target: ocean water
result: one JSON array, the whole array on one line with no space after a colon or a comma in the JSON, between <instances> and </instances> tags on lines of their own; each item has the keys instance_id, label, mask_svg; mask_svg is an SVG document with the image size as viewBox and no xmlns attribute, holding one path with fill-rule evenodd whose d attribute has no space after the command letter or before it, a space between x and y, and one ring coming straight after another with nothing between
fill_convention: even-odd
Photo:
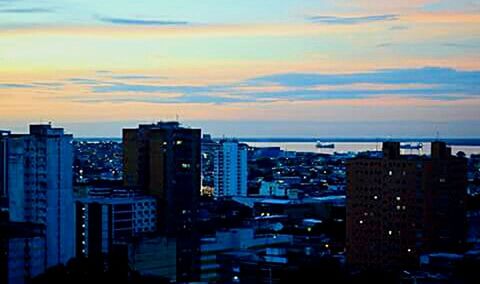
<instances>
[{"instance_id":1,"label":"ocean water","mask_svg":"<svg viewBox=\"0 0 480 284\"><path fill-rule=\"evenodd\" d=\"M328 154L332 154L336 152L340 153L370 151L381 150L382 146L382 142L335 142L335 148L316 148L316 142L246 142L248 145L256 147L279 147L283 150L290 151L323 153ZM455 154L460 151L463 151L468 157L472 154L480 154L480 146L474 146L452 145L452 153ZM422 155L424 154L429 155L430 153L431 143L423 143L423 148L419 150L401 149L402 154L418 154Z\"/></svg>"}]
</instances>

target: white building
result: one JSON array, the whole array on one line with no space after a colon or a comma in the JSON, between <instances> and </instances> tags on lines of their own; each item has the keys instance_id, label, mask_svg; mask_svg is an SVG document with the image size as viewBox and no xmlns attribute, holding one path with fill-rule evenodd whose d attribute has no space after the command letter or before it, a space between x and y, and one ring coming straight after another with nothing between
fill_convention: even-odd
<instances>
[{"instance_id":1,"label":"white building","mask_svg":"<svg viewBox=\"0 0 480 284\"><path fill-rule=\"evenodd\" d=\"M247 145L238 143L238 141L228 140L224 140L220 142L215 154L214 181L214 196L247 196L247 182L248 178L247 157Z\"/></svg>"},{"instance_id":2,"label":"white building","mask_svg":"<svg viewBox=\"0 0 480 284\"><path fill-rule=\"evenodd\" d=\"M6 205L10 221L15 222L27 222L45 225L46 251L46 261L47 267L65 263L75 255L74 213L72 177L72 135L64 135L64 130L60 128L53 128L49 125L30 125L30 134L19 135L11 134L5 134L1 137L4 154L0 156L0 163L2 167L0 174L0 181L7 201Z\"/></svg>"},{"instance_id":3,"label":"white building","mask_svg":"<svg viewBox=\"0 0 480 284\"><path fill-rule=\"evenodd\" d=\"M128 190L119 194L119 190L112 190L111 196L102 196L97 194L84 198L78 199L76 203L77 227L77 255L89 255L97 253L109 253L113 244L124 243L134 237L144 233L155 232L157 220L156 201L154 197L137 195L132 194Z\"/></svg>"}]
</instances>

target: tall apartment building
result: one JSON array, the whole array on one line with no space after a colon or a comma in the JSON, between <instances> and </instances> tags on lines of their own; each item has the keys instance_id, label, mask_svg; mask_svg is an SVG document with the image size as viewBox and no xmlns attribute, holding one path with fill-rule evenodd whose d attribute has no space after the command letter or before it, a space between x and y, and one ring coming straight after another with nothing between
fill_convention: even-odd
<instances>
[{"instance_id":1,"label":"tall apartment building","mask_svg":"<svg viewBox=\"0 0 480 284\"><path fill-rule=\"evenodd\" d=\"M43 233L44 229L43 225L27 223L16 223L8 222L4 223L0 222L0 283L11 284L15 284L30 283L32 278L37 276L45 271L45 237Z\"/></svg>"},{"instance_id":2,"label":"tall apartment building","mask_svg":"<svg viewBox=\"0 0 480 284\"><path fill-rule=\"evenodd\" d=\"M87 197L76 200L76 209L77 255L81 255L97 257L110 252L113 245L118 244L124 244L136 237L146 233L156 232L156 199L150 196L139 195L127 190L115 189L117 190L109 190L107 194L103 189L101 194L91 194Z\"/></svg>"},{"instance_id":3,"label":"tall apartment building","mask_svg":"<svg viewBox=\"0 0 480 284\"><path fill-rule=\"evenodd\" d=\"M8 137L11 133L8 131L4 131L0 130L0 221L8 221L8 203L7 180L7 161L8 163L7 154L7 145Z\"/></svg>"},{"instance_id":4,"label":"tall apartment building","mask_svg":"<svg viewBox=\"0 0 480 284\"><path fill-rule=\"evenodd\" d=\"M217 147L215 154L214 177L214 196L247 196L247 177L248 173L247 162L247 145L238 143L238 141L232 140L222 140Z\"/></svg>"},{"instance_id":5,"label":"tall apartment building","mask_svg":"<svg viewBox=\"0 0 480 284\"><path fill-rule=\"evenodd\" d=\"M358 157L347 162L347 260L350 265L360 268L405 268L416 264L421 253L431 251L447 251L456 249L463 244L465 233L465 217L464 200L466 196L466 178L467 168L466 159L452 156L451 151L444 142L433 142L431 157L400 155L400 142L385 142L383 146L383 157Z\"/></svg>"},{"instance_id":6,"label":"tall apartment building","mask_svg":"<svg viewBox=\"0 0 480 284\"><path fill-rule=\"evenodd\" d=\"M155 124L141 125L135 129L123 129L124 157L124 186L142 189L145 193L157 197L158 207L158 225L159 231L176 238L177 244L177 281L191 281L199 278L199 264L200 242L196 235L196 223L198 211L198 201L200 195L201 177L200 161L201 157L201 130L182 127L178 122L159 122Z\"/></svg>"},{"instance_id":7,"label":"tall apartment building","mask_svg":"<svg viewBox=\"0 0 480 284\"><path fill-rule=\"evenodd\" d=\"M2 149L0 155L0 181L2 194L4 198L4 208L11 222L27 222L45 225L46 253L46 266L48 267L67 262L75 253L74 230L74 214L72 180L72 135L64 135L64 130L60 128L53 128L49 125L30 125L30 133L20 135L3 133L0 138L0 145Z\"/></svg>"}]
</instances>

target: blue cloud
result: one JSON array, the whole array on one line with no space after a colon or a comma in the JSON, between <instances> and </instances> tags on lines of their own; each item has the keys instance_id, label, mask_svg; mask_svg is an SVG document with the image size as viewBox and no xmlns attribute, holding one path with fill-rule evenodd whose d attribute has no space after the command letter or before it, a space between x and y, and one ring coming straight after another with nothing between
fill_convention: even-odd
<instances>
[{"instance_id":1,"label":"blue cloud","mask_svg":"<svg viewBox=\"0 0 480 284\"><path fill-rule=\"evenodd\" d=\"M441 44L446 47L461 48L479 48L480 46L476 44L460 43L453 42L451 43L447 43Z\"/></svg>"},{"instance_id":2,"label":"blue cloud","mask_svg":"<svg viewBox=\"0 0 480 284\"><path fill-rule=\"evenodd\" d=\"M86 86L93 85L98 85L103 83L102 81L89 78L70 78L66 81L79 85L88 85Z\"/></svg>"},{"instance_id":3,"label":"blue cloud","mask_svg":"<svg viewBox=\"0 0 480 284\"><path fill-rule=\"evenodd\" d=\"M126 92L132 92L155 93L159 92L172 93L192 93L211 92L219 89L215 86L162 86L154 85L134 84L116 83L112 83L112 84L96 86L92 88L93 92L98 93Z\"/></svg>"},{"instance_id":4,"label":"blue cloud","mask_svg":"<svg viewBox=\"0 0 480 284\"><path fill-rule=\"evenodd\" d=\"M250 80L250 83L255 83L259 84L272 83L288 86L297 87L304 87L320 85L346 85L358 83L385 84L426 84L455 85L479 89L478 82L480 82L480 71L461 71L449 68L426 67L415 69L381 69L376 71L370 72L347 74L328 74L306 73L294 73L280 74L258 77Z\"/></svg>"},{"instance_id":5,"label":"blue cloud","mask_svg":"<svg viewBox=\"0 0 480 284\"><path fill-rule=\"evenodd\" d=\"M55 11L53 9L41 8L10 8L8 9L0 9L0 13L1 13L23 14L42 13L51 13Z\"/></svg>"},{"instance_id":6,"label":"blue cloud","mask_svg":"<svg viewBox=\"0 0 480 284\"><path fill-rule=\"evenodd\" d=\"M26 84L8 83L2 83L1 85L0 83L0 88L7 89L17 89L31 88L35 87L31 84Z\"/></svg>"},{"instance_id":7,"label":"blue cloud","mask_svg":"<svg viewBox=\"0 0 480 284\"><path fill-rule=\"evenodd\" d=\"M480 95L480 71L463 71L447 68L426 67L415 69L382 69L369 72L342 74L296 73L276 74L254 78L245 81L224 85L187 86L175 85L162 85L105 81L89 79L73 78L68 81L76 84L89 85L92 95L75 97L74 101L91 102L109 101L114 102L186 103L208 103L219 104L239 102L259 102L343 99L357 99L380 96L394 96L413 97L445 101L462 99ZM271 85L287 87L285 90L270 92L238 87L258 87ZM357 84L369 84L380 86L376 88L364 87ZM125 75L128 82L128 78L144 78L140 75ZM387 89L381 89L382 84L392 85ZM326 89L318 88L322 86L330 86ZM61 99L69 99L68 96Z\"/></svg>"},{"instance_id":8,"label":"blue cloud","mask_svg":"<svg viewBox=\"0 0 480 284\"><path fill-rule=\"evenodd\" d=\"M398 15L390 14L385 14L383 15L362 16L356 17L350 17L328 16L324 16L324 15L308 17L307 20L313 23L318 23L336 25L353 25L366 23L375 22L393 21L398 19Z\"/></svg>"},{"instance_id":9,"label":"blue cloud","mask_svg":"<svg viewBox=\"0 0 480 284\"><path fill-rule=\"evenodd\" d=\"M162 76L158 76L142 75L138 75L135 74L131 75L115 75L111 76L112 79L123 80L161 80L166 79L169 77Z\"/></svg>"},{"instance_id":10,"label":"blue cloud","mask_svg":"<svg viewBox=\"0 0 480 284\"><path fill-rule=\"evenodd\" d=\"M101 17L97 19L101 21L101 22L118 25L130 25L151 26L169 26L188 25L189 23L190 22L185 21L181 21L159 20L149 20L143 19L121 18L117 18Z\"/></svg>"},{"instance_id":11,"label":"blue cloud","mask_svg":"<svg viewBox=\"0 0 480 284\"><path fill-rule=\"evenodd\" d=\"M390 30L394 31L397 30L405 30L409 29L409 27L404 25L398 25L390 27Z\"/></svg>"}]
</instances>

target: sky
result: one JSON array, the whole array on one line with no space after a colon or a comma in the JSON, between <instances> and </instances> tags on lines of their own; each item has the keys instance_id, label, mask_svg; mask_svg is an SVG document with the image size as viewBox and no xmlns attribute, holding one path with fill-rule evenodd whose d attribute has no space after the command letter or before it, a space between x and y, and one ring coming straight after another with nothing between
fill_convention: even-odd
<instances>
[{"instance_id":1,"label":"sky","mask_svg":"<svg viewBox=\"0 0 480 284\"><path fill-rule=\"evenodd\" d=\"M216 136L257 137L435 137L438 131L443 137L480 137L480 0L421 0L399 1L371 0L156 0L136 1L114 0L0 0L0 128L23 132L29 123L51 122L78 136L120 136L122 127L132 127L139 123L179 119L189 126L198 127Z\"/></svg>"}]
</instances>

